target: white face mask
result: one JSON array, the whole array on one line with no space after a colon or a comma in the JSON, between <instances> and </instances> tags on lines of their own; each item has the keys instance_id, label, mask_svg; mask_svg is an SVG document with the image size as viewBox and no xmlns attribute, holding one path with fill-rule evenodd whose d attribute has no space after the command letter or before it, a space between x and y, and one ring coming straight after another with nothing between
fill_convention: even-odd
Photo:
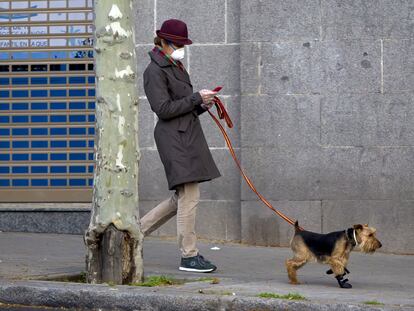
<instances>
[{"instance_id":1,"label":"white face mask","mask_svg":"<svg viewBox=\"0 0 414 311\"><path fill-rule=\"evenodd\" d=\"M185 54L185 50L184 46L183 48L176 49L173 47L171 47L175 50L174 51L171 55L171 57L175 60L180 60L180 62L183 58L184 59Z\"/></svg>"}]
</instances>

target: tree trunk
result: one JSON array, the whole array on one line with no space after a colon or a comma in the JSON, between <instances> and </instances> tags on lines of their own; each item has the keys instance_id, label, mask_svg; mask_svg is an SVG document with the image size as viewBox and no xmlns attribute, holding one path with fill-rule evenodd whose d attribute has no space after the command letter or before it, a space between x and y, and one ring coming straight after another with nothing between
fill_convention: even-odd
<instances>
[{"instance_id":1,"label":"tree trunk","mask_svg":"<svg viewBox=\"0 0 414 311\"><path fill-rule=\"evenodd\" d=\"M92 214L89 227L85 234L85 242L88 248L86 260L87 272L87 282L93 283L111 282L117 284L124 284L142 281L143 276L142 253L142 244L143 236L140 229L138 203L138 164L140 156L138 145L138 100L136 76L137 60L136 62L134 27L132 15L132 0L94 0L95 18L95 39L96 103L96 122L95 167Z\"/></svg>"}]
</instances>

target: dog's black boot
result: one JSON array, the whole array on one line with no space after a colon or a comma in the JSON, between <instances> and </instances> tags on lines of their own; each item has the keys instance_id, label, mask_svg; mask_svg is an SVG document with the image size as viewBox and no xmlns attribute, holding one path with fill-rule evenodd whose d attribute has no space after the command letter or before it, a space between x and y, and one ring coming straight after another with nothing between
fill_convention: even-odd
<instances>
[{"instance_id":1,"label":"dog's black boot","mask_svg":"<svg viewBox=\"0 0 414 311\"><path fill-rule=\"evenodd\" d=\"M346 289L352 288L352 285L349 283L347 282L350 280L346 279L343 279L343 275L341 276L336 276L336 278L340 287L343 288L348 288Z\"/></svg>"},{"instance_id":2,"label":"dog's black boot","mask_svg":"<svg viewBox=\"0 0 414 311\"><path fill-rule=\"evenodd\" d=\"M333 274L333 273L332 269L330 269L326 271L326 274L330 275L328 274ZM351 272L346 268L344 268L345 272L343 275L348 274Z\"/></svg>"}]
</instances>

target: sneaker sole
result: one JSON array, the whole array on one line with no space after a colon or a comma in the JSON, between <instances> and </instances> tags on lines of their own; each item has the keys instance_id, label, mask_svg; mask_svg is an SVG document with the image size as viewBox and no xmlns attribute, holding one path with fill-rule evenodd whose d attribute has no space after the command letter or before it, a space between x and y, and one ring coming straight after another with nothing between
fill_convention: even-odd
<instances>
[{"instance_id":1,"label":"sneaker sole","mask_svg":"<svg viewBox=\"0 0 414 311\"><path fill-rule=\"evenodd\" d=\"M203 270L199 269L187 268L183 267L179 267L179 270L184 271L190 272L194 272L207 273L215 271L217 269L205 269Z\"/></svg>"}]
</instances>

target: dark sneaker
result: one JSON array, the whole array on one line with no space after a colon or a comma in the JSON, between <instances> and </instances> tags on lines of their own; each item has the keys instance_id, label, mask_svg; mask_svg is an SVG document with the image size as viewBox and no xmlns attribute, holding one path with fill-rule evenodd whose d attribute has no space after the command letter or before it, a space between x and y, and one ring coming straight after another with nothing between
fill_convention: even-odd
<instances>
[{"instance_id":1,"label":"dark sneaker","mask_svg":"<svg viewBox=\"0 0 414 311\"><path fill-rule=\"evenodd\" d=\"M211 262L203 257L203 256L199 254L198 256L199 256L201 260L209 264L211 264Z\"/></svg>"},{"instance_id":2,"label":"dark sneaker","mask_svg":"<svg viewBox=\"0 0 414 311\"><path fill-rule=\"evenodd\" d=\"M215 271L217 267L200 255L197 255L197 256L185 258L181 258L181 264L179 268L179 270L183 271L196 272L207 273Z\"/></svg>"}]
</instances>

